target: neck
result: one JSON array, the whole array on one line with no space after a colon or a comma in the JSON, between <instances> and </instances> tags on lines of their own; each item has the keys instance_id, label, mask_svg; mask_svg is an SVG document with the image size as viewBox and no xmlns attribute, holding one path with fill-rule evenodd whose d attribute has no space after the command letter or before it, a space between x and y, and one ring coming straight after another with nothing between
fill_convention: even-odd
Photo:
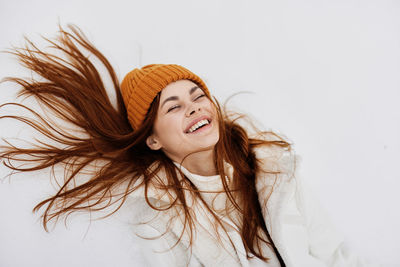
<instances>
[{"instance_id":1,"label":"neck","mask_svg":"<svg viewBox=\"0 0 400 267\"><path fill-rule=\"evenodd\" d=\"M188 170L190 172L194 174L205 176L209 176L216 175L217 173L214 162L214 150L213 149L194 153L186 157L183 162L182 161L182 160L176 162L180 163L182 162L182 166Z\"/></svg>"}]
</instances>

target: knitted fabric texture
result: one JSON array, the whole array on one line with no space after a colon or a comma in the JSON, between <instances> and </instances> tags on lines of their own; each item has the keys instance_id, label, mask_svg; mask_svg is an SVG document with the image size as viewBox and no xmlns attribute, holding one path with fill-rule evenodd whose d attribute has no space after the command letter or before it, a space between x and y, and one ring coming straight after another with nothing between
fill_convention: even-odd
<instances>
[{"instance_id":1,"label":"knitted fabric texture","mask_svg":"<svg viewBox=\"0 0 400 267\"><path fill-rule=\"evenodd\" d=\"M208 89L203 81L196 75L187 69L181 66L173 64L154 64L145 66L140 69L134 69L126 75L121 84L121 92L127 112L128 119L133 129L137 129L140 127L144 120L148 110L153 100L161 90L165 88L169 84L176 81L185 79L190 80L198 85L205 93L209 98L210 96Z\"/></svg>"}]
</instances>

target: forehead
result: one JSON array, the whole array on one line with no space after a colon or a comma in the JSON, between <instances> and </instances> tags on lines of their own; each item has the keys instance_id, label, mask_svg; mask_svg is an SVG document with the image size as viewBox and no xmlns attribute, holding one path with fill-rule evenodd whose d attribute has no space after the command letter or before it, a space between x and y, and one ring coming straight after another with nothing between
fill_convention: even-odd
<instances>
[{"instance_id":1,"label":"forehead","mask_svg":"<svg viewBox=\"0 0 400 267\"><path fill-rule=\"evenodd\" d=\"M178 80L180 81L173 82L167 85L161 92L160 99L161 101L171 96L176 96L185 95L189 94L191 89L195 87L198 88L197 84L189 80Z\"/></svg>"}]
</instances>

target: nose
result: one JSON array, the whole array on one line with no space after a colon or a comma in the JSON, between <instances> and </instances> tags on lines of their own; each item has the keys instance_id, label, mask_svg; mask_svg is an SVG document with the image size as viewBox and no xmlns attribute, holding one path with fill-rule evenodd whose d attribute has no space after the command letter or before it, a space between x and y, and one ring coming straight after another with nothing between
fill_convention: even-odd
<instances>
[{"instance_id":1,"label":"nose","mask_svg":"<svg viewBox=\"0 0 400 267\"><path fill-rule=\"evenodd\" d=\"M186 116L189 117L191 116L197 112L201 111L200 110L200 107L197 106L196 108L196 105L191 105L188 109L186 113Z\"/></svg>"}]
</instances>

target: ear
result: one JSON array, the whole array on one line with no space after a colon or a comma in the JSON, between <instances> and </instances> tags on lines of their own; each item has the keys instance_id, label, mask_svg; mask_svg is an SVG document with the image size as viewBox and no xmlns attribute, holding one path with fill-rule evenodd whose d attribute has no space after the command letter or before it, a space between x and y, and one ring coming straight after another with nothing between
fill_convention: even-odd
<instances>
[{"instance_id":1,"label":"ear","mask_svg":"<svg viewBox=\"0 0 400 267\"><path fill-rule=\"evenodd\" d=\"M161 144L153 134L148 137L147 136L146 142L147 146L152 150L158 150L162 148L162 145Z\"/></svg>"}]
</instances>

